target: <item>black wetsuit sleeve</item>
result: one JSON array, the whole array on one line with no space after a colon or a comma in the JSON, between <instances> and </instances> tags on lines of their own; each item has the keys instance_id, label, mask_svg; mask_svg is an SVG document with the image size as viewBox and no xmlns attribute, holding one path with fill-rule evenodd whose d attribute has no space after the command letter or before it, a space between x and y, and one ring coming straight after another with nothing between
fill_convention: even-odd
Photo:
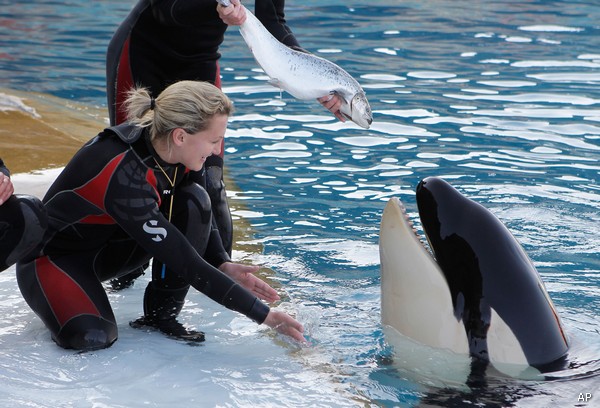
<instances>
[{"instance_id":1,"label":"black wetsuit sleeve","mask_svg":"<svg viewBox=\"0 0 600 408\"><path fill-rule=\"evenodd\" d=\"M10 172L6 166L5 165L2 159L0 157L0 172L4 174L9 177L10 177Z\"/></svg>"},{"instance_id":2,"label":"black wetsuit sleeve","mask_svg":"<svg viewBox=\"0 0 600 408\"><path fill-rule=\"evenodd\" d=\"M287 25L284 12L285 0L255 0L255 16L258 18L271 34L281 42L289 47L301 50L302 49L289 26Z\"/></svg>"},{"instance_id":3,"label":"black wetsuit sleeve","mask_svg":"<svg viewBox=\"0 0 600 408\"><path fill-rule=\"evenodd\" d=\"M205 253L204 258L213 266L217 267L226 262L232 261L223 245L223 242L217 225L214 216L212 219L212 227L209 239Z\"/></svg>"},{"instance_id":4,"label":"black wetsuit sleeve","mask_svg":"<svg viewBox=\"0 0 600 408\"><path fill-rule=\"evenodd\" d=\"M239 312L262 324L270 309L251 293L202 258L181 232L172 224L165 217L159 210L157 193L150 184L143 182L150 177L135 160L122 160L108 187L104 201L106 211L119 225L129 235L150 254L164 263L170 270L175 271L192 286L212 299L230 309Z\"/></svg>"}]
</instances>

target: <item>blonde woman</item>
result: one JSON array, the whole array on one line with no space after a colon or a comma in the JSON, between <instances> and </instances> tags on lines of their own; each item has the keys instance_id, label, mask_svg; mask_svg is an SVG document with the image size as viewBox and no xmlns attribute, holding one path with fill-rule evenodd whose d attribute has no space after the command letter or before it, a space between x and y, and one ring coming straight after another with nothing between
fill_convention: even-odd
<instances>
[{"instance_id":1,"label":"blonde woman","mask_svg":"<svg viewBox=\"0 0 600 408\"><path fill-rule=\"evenodd\" d=\"M190 285L222 305L245 315L260 324L265 324L299 341L303 341L303 326L287 314L270 309L261 299L271 302L279 299L276 291L253 274L259 268L231 262L212 217L210 198L204 187L188 178L189 171L203 171L206 158L219 153L232 107L231 101L215 86L205 82L182 81L169 86L154 100L144 88L131 91L126 103L129 123L106 129L81 148L50 188L44 200L49 216L47 242L35 259L17 264L17 277L20 289L28 303L50 330L54 341L61 347L86 350L108 347L118 338L115 317L101 282L126 274L153 259L152 279L144 295L144 316L131 324L136 327L153 327L170 336L188 341L204 341L204 333L185 328L176 320Z\"/></svg>"},{"instance_id":2,"label":"blonde woman","mask_svg":"<svg viewBox=\"0 0 600 408\"><path fill-rule=\"evenodd\" d=\"M246 20L246 12L239 0L232 0L230 7L225 7L212 0L181 1L177 0L138 0L114 34L108 46L106 64L108 110L111 125L118 125L127 120L127 110L123 109L128 91L139 83L156 96L170 84L179 80L199 80L211 82L221 89L219 61L221 56L219 51L228 25L239 26ZM223 174L224 160L222 147L220 154L210 156L206 162L206 188L211 198L214 218L219 229L224 248L231 254L233 242L233 225L227 200ZM280 41L291 48L304 52L286 21L284 0L254 0L253 11L262 24ZM342 100L336 95L327 94L318 100L341 121L345 120L340 111ZM112 288L118 289L130 286L144 272L144 267L111 281ZM251 8L249 0L247 7Z\"/></svg>"}]
</instances>

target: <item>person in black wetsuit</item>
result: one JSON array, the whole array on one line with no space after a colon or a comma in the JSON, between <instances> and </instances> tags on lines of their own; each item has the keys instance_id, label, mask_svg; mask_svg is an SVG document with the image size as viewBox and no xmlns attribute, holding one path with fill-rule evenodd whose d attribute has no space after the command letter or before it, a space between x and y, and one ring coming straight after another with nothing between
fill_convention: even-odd
<instances>
[{"instance_id":1,"label":"person in black wetsuit","mask_svg":"<svg viewBox=\"0 0 600 408\"><path fill-rule=\"evenodd\" d=\"M116 31L110 42L107 53L107 91L110 125L124 123L125 113L122 107L128 90L137 85L147 87L153 95L157 95L171 83L181 80L198 80L211 82L220 88L221 84L218 61L220 57L219 48L228 25L241 25L245 20L245 10L237 0L232 0L232 6L223 7L214 0L140 0ZM211 199L214 217L217 223L225 249L231 254L233 239L233 228L223 180L223 146L220 155L214 155L208 158L205 167L206 186ZM290 47L303 51L286 22L284 15L284 0L255 0L254 14L278 40ZM339 119L345 120L340 112L341 100L335 95L326 95L318 100ZM143 273L143 267L131 274L112 281L113 288L118 289L131 285L134 279Z\"/></svg>"},{"instance_id":2,"label":"person in black wetsuit","mask_svg":"<svg viewBox=\"0 0 600 408\"><path fill-rule=\"evenodd\" d=\"M42 239L47 226L47 217L45 208L39 199L30 195L14 194L14 187L10 178L10 172L0 158L0 271L3 271L15 263L38 245Z\"/></svg>"},{"instance_id":3,"label":"person in black wetsuit","mask_svg":"<svg viewBox=\"0 0 600 408\"><path fill-rule=\"evenodd\" d=\"M87 350L109 347L117 338L116 321L102 282L134 270L152 259L152 278L144 297L144 317L135 324L155 327L168 335L192 341L204 341L204 334L184 328L176 319L190 285L215 301L256 321L303 342L302 325L287 314L272 310L258 298L273 302L279 298L275 290L255 275L258 267L233 263L223 246L212 216L210 198L204 186L191 177L191 171L204 172L207 156L219 153L232 107L231 101L216 87L206 82L180 81L168 87L154 100L144 87L133 91L125 103L128 113L128 123L108 128L88 142L78 151L52 185L43 200L48 212L49 223L44 245L36 255L17 263L17 281L24 298L49 329L53 339L60 347Z\"/></svg>"}]
</instances>

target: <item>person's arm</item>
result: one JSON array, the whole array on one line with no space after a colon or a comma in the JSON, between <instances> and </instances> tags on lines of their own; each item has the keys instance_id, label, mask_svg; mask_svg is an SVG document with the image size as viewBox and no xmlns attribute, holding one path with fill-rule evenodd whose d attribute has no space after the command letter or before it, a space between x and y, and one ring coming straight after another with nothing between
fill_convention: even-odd
<instances>
[{"instance_id":1,"label":"person's arm","mask_svg":"<svg viewBox=\"0 0 600 408\"><path fill-rule=\"evenodd\" d=\"M254 14L263 25L277 40L291 48L295 49L299 51L306 52L299 44L289 27L287 26L284 14L284 0L256 0ZM245 11L245 7L240 0L229 0L230 5L226 7L219 3L217 6L217 12L225 24L238 26L244 23L246 18Z\"/></svg>"},{"instance_id":2,"label":"person's arm","mask_svg":"<svg viewBox=\"0 0 600 408\"><path fill-rule=\"evenodd\" d=\"M300 51L307 52L300 45L286 21L284 9L285 7L285 0L255 0L255 8L254 15L258 18L271 34L281 42L289 47Z\"/></svg>"},{"instance_id":3,"label":"person's arm","mask_svg":"<svg viewBox=\"0 0 600 408\"><path fill-rule=\"evenodd\" d=\"M6 202L11 196L14 192L14 187L10 178L10 172L0 157L0 205Z\"/></svg>"},{"instance_id":4,"label":"person's arm","mask_svg":"<svg viewBox=\"0 0 600 408\"><path fill-rule=\"evenodd\" d=\"M115 222L145 250L155 258L160 260L171 270L176 272L192 286L215 301L230 309L243 314L259 323L263 323L269 313L269 307L234 280L202 258L186 238L159 210L156 188L149 182L140 184L140 180L154 180L152 171L126 154L118 165L104 195L104 206L107 213Z\"/></svg>"},{"instance_id":5,"label":"person's arm","mask_svg":"<svg viewBox=\"0 0 600 408\"><path fill-rule=\"evenodd\" d=\"M290 336L300 342L304 342L302 325L290 316L282 312L272 310L255 295L264 296L271 301L279 297L273 294L274 290L267 284L251 273L254 268L244 270L244 265L225 262L220 267L225 273L206 262L195 250L180 231L167 220L159 210L156 203L149 207L150 211L143 217L119 217L119 214L125 214L127 210L131 210L129 206L130 202L140 202L134 198L129 196L127 200L115 200L111 205L107 205L107 211L129 235L154 257L161 260L170 270L178 271L180 276L196 289L227 308L240 313L260 324L265 324L283 334ZM142 200L147 202L148 194L142 194ZM119 201L128 207L123 209Z\"/></svg>"},{"instance_id":6,"label":"person's arm","mask_svg":"<svg viewBox=\"0 0 600 408\"><path fill-rule=\"evenodd\" d=\"M231 260L227 251L224 247L220 232L216 223L216 220L213 215L212 224L210 236L206 251L204 256L207 262L213 266L218 267L224 263L231 261Z\"/></svg>"}]
</instances>

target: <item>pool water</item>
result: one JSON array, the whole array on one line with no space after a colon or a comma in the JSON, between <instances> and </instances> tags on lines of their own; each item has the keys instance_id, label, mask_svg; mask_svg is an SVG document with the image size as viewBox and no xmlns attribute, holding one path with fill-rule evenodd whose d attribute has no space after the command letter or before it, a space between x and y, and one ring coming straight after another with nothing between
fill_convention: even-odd
<instances>
[{"instance_id":1,"label":"pool water","mask_svg":"<svg viewBox=\"0 0 600 408\"><path fill-rule=\"evenodd\" d=\"M338 122L317 103L297 101L269 85L234 26L227 33L221 64L224 91L234 100L236 110L226 137L226 163L232 182L228 191L235 221L252 232L239 239L234 258L261 265L284 299L277 307L293 313L305 324L310 347L295 345L191 292L181 320L206 332L208 340L202 347L193 347L129 328L127 322L140 315L145 276L130 289L110 294L119 324L120 338L111 349L78 355L55 347L41 321L28 309L16 287L13 268L0 275L0 400L3 406L133 407L138 406L371 406L600 407L600 87L600 5L592 1L415 1L379 0L373 1L287 1L286 18L303 47L342 66L363 85L375 116L370 130ZM486 206L511 230L533 260L560 315L571 342L570 368L543 382L489 377L487 384L471 389L418 375L418 367L399 366L381 328L378 235L382 211L389 197L400 197L419 230L414 193L418 181L429 176L443 177L468 197ZM134 3L109 0L88 3L73 1L3 2L0 11L0 70L3 92L39 92L63 101L66 114L73 103L101 111L105 109L104 55L110 36Z\"/></svg>"}]
</instances>

